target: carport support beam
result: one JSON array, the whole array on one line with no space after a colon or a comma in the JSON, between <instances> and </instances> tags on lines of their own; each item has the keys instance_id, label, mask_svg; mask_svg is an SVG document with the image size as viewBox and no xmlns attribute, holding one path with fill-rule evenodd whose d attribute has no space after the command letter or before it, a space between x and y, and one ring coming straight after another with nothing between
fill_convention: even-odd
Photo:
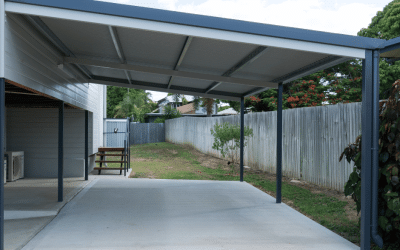
<instances>
[{"instance_id":1,"label":"carport support beam","mask_svg":"<svg viewBox=\"0 0 400 250\"><path fill-rule=\"evenodd\" d=\"M361 227L360 231L361 241L361 250L370 250L371 238L371 183L372 179L371 175L372 165L371 151L372 147L372 124L373 104L372 106L373 98L373 50L366 50L365 60L363 60L362 95L362 142L361 162L362 166L361 177L362 180L361 185Z\"/></svg>"},{"instance_id":2,"label":"carport support beam","mask_svg":"<svg viewBox=\"0 0 400 250\"><path fill-rule=\"evenodd\" d=\"M63 153L64 145L64 102L60 100L59 107L59 120L58 149L58 202L62 202L63 200L63 175L64 155L64 151Z\"/></svg>"},{"instance_id":3,"label":"carport support beam","mask_svg":"<svg viewBox=\"0 0 400 250\"><path fill-rule=\"evenodd\" d=\"M281 82L278 87L278 93L277 120L277 158L276 179L276 203L281 203L281 197L282 175L282 107L283 89L283 85Z\"/></svg>"},{"instance_id":4,"label":"carport support beam","mask_svg":"<svg viewBox=\"0 0 400 250\"><path fill-rule=\"evenodd\" d=\"M87 182L88 178L88 167L89 161L88 163L89 153L89 140L88 136L89 132L89 111L85 110L85 179Z\"/></svg>"},{"instance_id":5,"label":"carport support beam","mask_svg":"<svg viewBox=\"0 0 400 250\"><path fill-rule=\"evenodd\" d=\"M4 250L4 164L3 160L4 154L4 138L5 116L5 5L4 0L0 0L0 151L1 161L0 182L1 180L0 189L0 250Z\"/></svg>"},{"instance_id":6,"label":"carport support beam","mask_svg":"<svg viewBox=\"0 0 400 250\"><path fill-rule=\"evenodd\" d=\"M240 182L243 182L243 175L244 165L243 167L244 161L244 97L241 97L241 102L240 121Z\"/></svg>"},{"instance_id":7,"label":"carport support beam","mask_svg":"<svg viewBox=\"0 0 400 250\"><path fill-rule=\"evenodd\" d=\"M373 53L373 90L372 94L373 104L372 132L372 172L371 176L372 180L372 190L371 194L372 206L371 210L372 212L371 221L372 225L371 230L371 235L373 242L381 248L383 248L383 241L382 237L378 233L378 224L379 211L378 207L379 195L378 191L379 187L379 129L380 125L379 114L379 90L380 86L379 75L379 69L380 53L376 49Z\"/></svg>"},{"instance_id":8,"label":"carport support beam","mask_svg":"<svg viewBox=\"0 0 400 250\"><path fill-rule=\"evenodd\" d=\"M3 160L4 155L4 138L5 116L5 78L1 76L0 81L0 155L3 156L1 159L1 164L0 179L1 182L0 187L0 250L4 250L4 164Z\"/></svg>"}]
</instances>

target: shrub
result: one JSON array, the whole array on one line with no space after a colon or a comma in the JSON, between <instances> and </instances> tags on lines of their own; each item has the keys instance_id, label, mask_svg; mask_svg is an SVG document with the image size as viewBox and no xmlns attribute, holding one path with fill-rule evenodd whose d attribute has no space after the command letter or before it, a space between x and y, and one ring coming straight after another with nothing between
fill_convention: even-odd
<instances>
[{"instance_id":1,"label":"shrub","mask_svg":"<svg viewBox=\"0 0 400 250\"><path fill-rule=\"evenodd\" d=\"M168 105L164 107L164 112L163 116L156 119L153 123L164 123L165 121L165 120L177 118L182 117L181 113L177 110Z\"/></svg>"},{"instance_id":2,"label":"shrub","mask_svg":"<svg viewBox=\"0 0 400 250\"><path fill-rule=\"evenodd\" d=\"M400 79L392 85L390 96L388 100L380 103L379 156L379 183L378 189L379 211L379 233L382 237L385 243L385 248L398 249L400 240L400 200L399 196L400 192L399 174L400 162L400 102L399 98L400 84ZM351 195L357 204L357 211L360 212L361 206L361 173L362 169L361 162L361 143L362 137L360 134L354 143L345 148L340 158L341 161L344 155L348 162L354 162L355 166L345 186L345 195Z\"/></svg>"},{"instance_id":3,"label":"shrub","mask_svg":"<svg viewBox=\"0 0 400 250\"><path fill-rule=\"evenodd\" d=\"M239 159L238 154L238 150L240 147L240 126L232 124L226 122L221 125L217 123L211 131L211 133L214 137L214 142L212 148L220 151L223 157L228 156L233 163L237 163ZM253 130L248 127L244 127L244 146L248 145L247 144L247 139L249 136L253 136Z\"/></svg>"},{"instance_id":4,"label":"shrub","mask_svg":"<svg viewBox=\"0 0 400 250\"><path fill-rule=\"evenodd\" d=\"M152 122L154 123L165 123L165 119L161 117L159 117Z\"/></svg>"}]
</instances>

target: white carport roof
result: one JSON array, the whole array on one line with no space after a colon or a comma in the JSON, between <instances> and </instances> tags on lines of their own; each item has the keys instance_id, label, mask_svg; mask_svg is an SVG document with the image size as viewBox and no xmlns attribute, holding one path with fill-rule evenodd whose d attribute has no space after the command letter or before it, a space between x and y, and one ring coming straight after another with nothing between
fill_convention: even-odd
<instances>
[{"instance_id":1,"label":"white carport roof","mask_svg":"<svg viewBox=\"0 0 400 250\"><path fill-rule=\"evenodd\" d=\"M320 70L354 58L364 58L366 49L381 48L386 40L373 39L255 23L175 12L96 1L82 0L55 1L50 0L6 0L5 9L8 15L23 15L37 30L57 47L64 56L63 66L75 72L78 81L193 95L223 99L238 100L242 97L248 96L293 80Z\"/></svg>"}]
</instances>

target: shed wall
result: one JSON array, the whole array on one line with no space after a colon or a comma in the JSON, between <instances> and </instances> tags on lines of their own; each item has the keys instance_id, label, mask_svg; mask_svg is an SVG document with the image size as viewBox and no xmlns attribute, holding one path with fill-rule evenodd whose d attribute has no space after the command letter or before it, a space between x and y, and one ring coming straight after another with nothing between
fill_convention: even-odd
<instances>
[{"instance_id":1,"label":"shed wall","mask_svg":"<svg viewBox=\"0 0 400 250\"><path fill-rule=\"evenodd\" d=\"M8 108L6 111L7 147L7 151L24 151L25 159L25 177L38 178L57 177L58 165L58 109L22 109ZM81 110L76 110L66 109L65 112L64 151L64 177L80 177L84 176L84 154L85 112ZM89 112L89 154L93 154L93 115Z\"/></svg>"}]
</instances>

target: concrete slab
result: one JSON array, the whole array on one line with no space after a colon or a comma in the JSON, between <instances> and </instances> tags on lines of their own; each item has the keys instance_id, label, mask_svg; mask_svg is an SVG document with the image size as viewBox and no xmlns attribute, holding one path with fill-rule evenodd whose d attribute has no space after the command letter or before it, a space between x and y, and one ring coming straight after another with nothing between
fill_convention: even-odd
<instances>
[{"instance_id":1,"label":"concrete slab","mask_svg":"<svg viewBox=\"0 0 400 250\"><path fill-rule=\"evenodd\" d=\"M41 230L57 215L61 208L89 183L80 178L64 178L64 202L57 202L57 190L58 184L57 179L21 179L14 182L8 182L5 186L4 194L5 196L5 222L4 226L5 230L5 250L19 250Z\"/></svg>"},{"instance_id":2,"label":"concrete slab","mask_svg":"<svg viewBox=\"0 0 400 250\"><path fill-rule=\"evenodd\" d=\"M39 232L48 224L52 221L55 216L49 216L45 217L40 217L30 218L11 220L5 220L4 224L5 228L5 250L14 250L21 249L25 245Z\"/></svg>"},{"instance_id":3,"label":"concrete slab","mask_svg":"<svg viewBox=\"0 0 400 250\"><path fill-rule=\"evenodd\" d=\"M123 179L99 178L92 182L60 211L59 215L23 248L24 250L39 249L295 249L354 250L360 248L299 213L285 204L276 204L274 198L246 183L234 182L205 181Z\"/></svg>"}]
</instances>

